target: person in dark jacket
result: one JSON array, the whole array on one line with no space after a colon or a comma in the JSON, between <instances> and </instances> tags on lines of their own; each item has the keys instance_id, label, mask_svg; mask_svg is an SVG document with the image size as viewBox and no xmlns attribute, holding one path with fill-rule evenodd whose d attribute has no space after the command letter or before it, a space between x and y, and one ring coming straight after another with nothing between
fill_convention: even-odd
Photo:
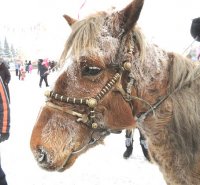
<instances>
[{"instance_id":1,"label":"person in dark jacket","mask_svg":"<svg viewBox=\"0 0 200 185\"><path fill-rule=\"evenodd\" d=\"M0 76L0 143L3 142L9 138L10 134L9 135L10 125L10 111L9 102L6 90L2 80ZM4 172L1 166L1 160L0 163L0 185L7 185L6 177Z\"/></svg>"},{"instance_id":2,"label":"person in dark jacket","mask_svg":"<svg viewBox=\"0 0 200 185\"><path fill-rule=\"evenodd\" d=\"M192 22L190 30L191 35L196 41L200 42L200 17L196 18L195 17L192 21Z\"/></svg>"},{"instance_id":3,"label":"person in dark jacket","mask_svg":"<svg viewBox=\"0 0 200 185\"><path fill-rule=\"evenodd\" d=\"M10 98L9 87L8 85L11 79L11 75L9 70L7 66L5 64L2 58L0 58L0 75L4 84L5 88L6 88L7 96L8 94L9 101L10 103Z\"/></svg>"},{"instance_id":4,"label":"person in dark jacket","mask_svg":"<svg viewBox=\"0 0 200 185\"><path fill-rule=\"evenodd\" d=\"M39 59L38 63L38 67L40 76L40 79L39 86L42 87L42 83L44 79L46 86L46 87L50 86L48 84L48 79L47 79L49 72L48 68L48 64L47 61L43 61L42 59Z\"/></svg>"}]
</instances>

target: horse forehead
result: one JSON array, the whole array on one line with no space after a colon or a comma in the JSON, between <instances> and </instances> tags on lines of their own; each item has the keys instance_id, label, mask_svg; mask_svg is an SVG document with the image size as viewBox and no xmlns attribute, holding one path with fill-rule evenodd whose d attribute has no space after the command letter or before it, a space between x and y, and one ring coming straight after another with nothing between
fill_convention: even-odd
<instances>
[{"instance_id":1,"label":"horse forehead","mask_svg":"<svg viewBox=\"0 0 200 185\"><path fill-rule=\"evenodd\" d=\"M106 36L99 36L99 49L100 47L102 51L106 52L113 51L117 49L119 44L119 40L118 39L113 37L109 35L108 36L104 37Z\"/></svg>"}]
</instances>

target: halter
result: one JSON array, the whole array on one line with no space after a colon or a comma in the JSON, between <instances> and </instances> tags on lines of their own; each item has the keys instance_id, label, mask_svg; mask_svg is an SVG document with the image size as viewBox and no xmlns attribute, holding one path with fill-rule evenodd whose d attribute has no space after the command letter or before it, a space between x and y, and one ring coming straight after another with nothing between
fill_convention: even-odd
<instances>
[{"instance_id":1,"label":"halter","mask_svg":"<svg viewBox=\"0 0 200 185\"><path fill-rule=\"evenodd\" d=\"M52 91L47 91L46 90L45 95L48 99L45 105L51 108L59 110L66 113L77 117L77 122L79 123L80 122L84 124L93 130L91 136L90 141L85 145L81 148L77 150L72 152L72 155L80 153L82 151L90 145L92 145L99 141L102 138L110 134L111 133L119 133L122 131L115 131L107 128L102 125L97 123L94 121L95 117L95 109L100 101L101 101L108 92L111 91L114 86L122 95L124 97L128 97L122 87L121 83L119 83L119 80L121 80L122 72L123 70L127 70L130 71L131 63L129 62L125 62L124 65L119 73L117 72L111 79L102 89L95 97L89 98L84 98L66 97L68 96L61 95ZM70 104L80 105L84 105L89 107L90 111L89 110L89 114L84 114L74 111L71 110L66 107L62 107L53 103L49 101L51 98L58 101ZM93 134L95 130L100 132L100 136L97 138L93 137ZM127 100L126 98L124 99Z\"/></svg>"},{"instance_id":2,"label":"halter","mask_svg":"<svg viewBox=\"0 0 200 185\"><path fill-rule=\"evenodd\" d=\"M90 141L84 146L80 149L76 151L72 152L72 154L76 154L81 152L83 150L89 145L91 145L95 143L103 137L110 134L111 133L119 133L119 131L115 131L108 128L100 124L95 122L95 109L98 105L99 103L105 96L114 87L120 92L124 99L128 102L131 107L132 110L133 108L131 101L135 99L135 97L131 96L132 87L134 84L135 80L131 71L131 69L132 65L130 61L127 61L123 63L121 61L117 61L118 65L117 68L119 69L117 73L110 79L98 94L94 97L88 98L84 98L70 97L63 95L61 95L53 91L46 91L45 95L48 99L46 103L46 106L53 108L74 116L77 117L77 123L82 122L80 123L84 124L93 130ZM84 105L88 107L89 107L89 113L87 114L83 114L79 112L71 110L66 107L62 107L53 103L48 100L52 99L69 104L78 105ZM170 96L168 95L162 99L152 106L150 105L150 109L145 112L138 117L136 117L136 122L141 123L142 123L145 118L152 112L164 101ZM124 71L128 71L128 76L130 80L127 83L126 91L122 88L121 78ZM115 58L116 60L120 60L120 59L119 55L123 52L122 47L119 47ZM121 40L121 42L120 46L123 46L125 42L124 36L124 32L122 32L119 36ZM93 137L93 133L96 131L100 131L100 135L97 139ZM134 47L130 46L128 54L132 56L133 52L133 48Z\"/></svg>"},{"instance_id":3,"label":"halter","mask_svg":"<svg viewBox=\"0 0 200 185\"><path fill-rule=\"evenodd\" d=\"M116 83L121 79L122 73L123 72L117 72L106 84L102 89L95 97L89 98L81 98L69 97L56 93L53 91L47 91L46 90L45 95L48 99L46 103L47 106L64 112L77 117L77 122L80 122L95 130L109 130L103 126L104 125L99 124L94 121L95 117L95 109L100 101L101 101L108 92L112 90L113 86L114 87L119 91L120 91L123 96L126 94L122 87L120 83ZM76 111L71 110L66 107L62 107L53 103L48 100L53 99L62 102L70 104L79 105L84 105L89 107L89 113L87 114L83 114ZM130 62L126 62L125 61L124 66L121 70L121 71L125 69L130 70L127 68L131 67ZM114 132L116 131L111 131Z\"/></svg>"}]
</instances>

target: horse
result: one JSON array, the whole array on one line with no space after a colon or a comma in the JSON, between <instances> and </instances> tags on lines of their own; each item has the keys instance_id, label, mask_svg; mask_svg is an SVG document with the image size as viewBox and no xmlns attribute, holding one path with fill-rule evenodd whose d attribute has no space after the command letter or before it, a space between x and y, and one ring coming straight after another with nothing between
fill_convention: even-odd
<instances>
[{"instance_id":1,"label":"horse","mask_svg":"<svg viewBox=\"0 0 200 185\"><path fill-rule=\"evenodd\" d=\"M30 146L34 156L40 167L50 171L64 171L72 166L78 157L90 149L103 142L105 137L125 129L139 128L147 139L150 159L159 166L167 185L195 185L200 184L200 114L200 65L175 52L168 52L153 43L148 42L137 23L145 0L134 0L120 11L107 12L103 11L91 15L82 20L76 20L68 15L64 16L72 30L67 40L60 58L60 64L62 64L62 71L56 80L52 91L46 92L47 100L39 114L31 134Z\"/></svg>"}]
</instances>

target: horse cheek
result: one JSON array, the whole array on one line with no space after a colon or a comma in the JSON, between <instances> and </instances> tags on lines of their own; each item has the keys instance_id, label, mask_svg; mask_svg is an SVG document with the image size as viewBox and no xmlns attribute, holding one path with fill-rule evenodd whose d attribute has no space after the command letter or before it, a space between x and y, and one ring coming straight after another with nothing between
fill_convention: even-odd
<instances>
[{"instance_id":1,"label":"horse cheek","mask_svg":"<svg viewBox=\"0 0 200 185\"><path fill-rule=\"evenodd\" d=\"M108 124L111 124L108 126L114 129L119 129L131 128L135 127L136 124L134 116L132 114L131 108L128 103L121 99L122 100L118 100L111 103L113 104L110 104L110 109L108 109Z\"/></svg>"}]
</instances>

